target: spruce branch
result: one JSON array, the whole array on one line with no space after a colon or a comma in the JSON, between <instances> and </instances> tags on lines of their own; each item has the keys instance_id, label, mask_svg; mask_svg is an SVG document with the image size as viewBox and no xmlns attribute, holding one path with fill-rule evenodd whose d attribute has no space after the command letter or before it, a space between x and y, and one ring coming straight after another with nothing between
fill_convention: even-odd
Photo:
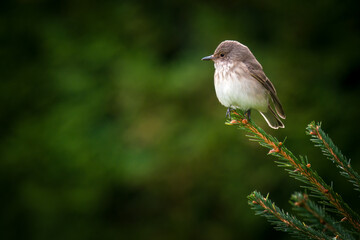
<instances>
[{"instance_id":1,"label":"spruce branch","mask_svg":"<svg viewBox=\"0 0 360 240\"><path fill-rule=\"evenodd\" d=\"M278 207L267 197L263 197L259 192L255 191L248 196L248 202L252 209L255 210L256 214L263 216L273 225L275 225L275 229L285 232L289 233L300 239L309 238L307 239L329 240L334 238L327 235L323 232L315 229L301 221L297 218L295 216L291 215Z\"/></svg>"},{"instance_id":2,"label":"spruce branch","mask_svg":"<svg viewBox=\"0 0 360 240\"><path fill-rule=\"evenodd\" d=\"M306 184L305 188L309 189L313 194L315 196L323 200L323 203L326 203L336 209L338 214L342 215L357 231L360 231L360 217L344 201L341 196L334 191L332 187L325 183L325 182L311 166L307 158L301 156L298 158L274 137L268 134L254 123L251 121L247 120L242 112L238 111L232 111L231 116L233 120L225 122L228 125L235 125L249 133L248 137L253 141L257 141L260 145L270 149L269 154L277 157L280 160L275 161L280 167L284 167L290 176Z\"/></svg>"},{"instance_id":3,"label":"spruce branch","mask_svg":"<svg viewBox=\"0 0 360 240\"><path fill-rule=\"evenodd\" d=\"M314 229L320 230L326 233L328 232L334 235L338 239L347 239L352 240L356 239L341 225L341 222L337 222L330 216L326 212L324 208L317 205L314 201L310 200L308 195L298 192L292 195L291 199L291 203L295 211L299 213L299 215L303 217L305 221L309 222Z\"/></svg>"},{"instance_id":4,"label":"spruce branch","mask_svg":"<svg viewBox=\"0 0 360 240\"><path fill-rule=\"evenodd\" d=\"M335 164L340 170L340 174L345 177L348 181L352 183L356 191L360 191L360 176L351 166L350 162L341 152L331 139L321 128L321 123L315 124L314 120L308 125L306 133L312 137L311 141L315 143L315 146L320 148L325 156Z\"/></svg>"}]
</instances>

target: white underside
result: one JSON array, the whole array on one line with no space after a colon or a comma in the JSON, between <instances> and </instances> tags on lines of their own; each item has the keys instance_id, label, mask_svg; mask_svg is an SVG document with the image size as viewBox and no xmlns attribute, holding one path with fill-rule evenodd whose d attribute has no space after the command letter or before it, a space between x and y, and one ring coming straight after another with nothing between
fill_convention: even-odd
<instances>
[{"instance_id":1,"label":"white underside","mask_svg":"<svg viewBox=\"0 0 360 240\"><path fill-rule=\"evenodd\" d=\"M266 90L257 80L253 78L241 68L236 68L235 72L233 66L231 63L226 65L219 63L215 63L215 74L214 79L216 95L221 104L227 107L240 108L238 109L247 110L252 108L266 113L268 106L268 95ZM232 71L228 70L232 69Z\"/></svg>"}]
</instances>

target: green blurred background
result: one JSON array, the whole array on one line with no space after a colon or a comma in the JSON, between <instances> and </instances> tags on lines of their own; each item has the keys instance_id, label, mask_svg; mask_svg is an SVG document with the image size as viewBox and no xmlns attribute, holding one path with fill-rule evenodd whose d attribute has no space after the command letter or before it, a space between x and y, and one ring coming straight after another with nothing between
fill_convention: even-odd
<instances>
[{"instance_id":1,"label":"green blurred background","mask_svg":"<svg viewBox=\"0 0 360 240\"><path fill-rule=\"evenodd\" d=\"M213 84L213 64L199 60L211 54L219 43L226 39L238 40L251 49L276 87L286 113L285 129L275 131L269 128L259 114L254 113L253 118L260 126L281 140L287 137L286 145L296 154L308 155L310 161L328 183L334 180L334 187L354 209L359 210L358 196L352 190L352 186L340 177L332 163L322 157L319 149L314 148L304 133L306 125L312 120L323 121L323 127L352 162L355 169L360 170L359 129L360 77L360 38L359 1L311 1L307 0L281 1L102 1L53 1L20 0L0 2L1 74L0 103L1 108L0 169L0 217L0 239L208 239L262 239L272 237L278 239L289 239L288 235L276 232L263 218L256 216L247 204L246 196L256 189L265 194L270 192L270 198L287 210L291 210L287 201L293 192L300 190L299 184L274 164L274 158L266 155L267 150L248 140L243 132L223 124L226 110L216 99Z\"/></svg>"}]
</instances>

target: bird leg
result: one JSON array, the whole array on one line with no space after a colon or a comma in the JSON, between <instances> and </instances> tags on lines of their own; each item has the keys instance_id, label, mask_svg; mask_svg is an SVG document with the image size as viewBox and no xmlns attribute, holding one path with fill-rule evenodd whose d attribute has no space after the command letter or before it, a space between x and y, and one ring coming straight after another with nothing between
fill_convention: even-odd
<instances>
[{"instance_id":1,"label":"bird leg","mask_svg":"<svg viewBox=\"0 0 360 240\"><path fill-rule=\"evenodd\" d=\"M229 118L231 121L231 111L234 110L230 107L228 107L226 113L225 118Z\"/></svg>"},{"instance_id":2,"label":"bird leg","mask_svg":"<svg viewBox=\"0 0 360 240\"><path fill-rule=\"evenodd\" d=\"M247 120L249 120L250 122L251 118L251 109L250 109L245 112L245 113Z\"/></svg>"}]
</instances>

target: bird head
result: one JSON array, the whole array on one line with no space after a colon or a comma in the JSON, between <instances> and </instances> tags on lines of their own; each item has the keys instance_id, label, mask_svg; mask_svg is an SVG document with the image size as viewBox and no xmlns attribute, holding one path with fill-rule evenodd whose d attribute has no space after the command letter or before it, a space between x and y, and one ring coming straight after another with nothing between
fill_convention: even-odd
<instances>
[{"instance_id":1,"label":"bird head","mask_svg":"<svg viewBox=\"0 0 360 240\"><path fill-rule=\"evenodd\" d=\"M246 46L242 44L237 41L229 40L227 40L220 43L213 54L209 56L207 56L201 59L202 60L206 61L211 60L215 62L222 61L232 61L237 60L241 61L245 55L249 52L249 50Z\"/></svg>"}]
</instances>

